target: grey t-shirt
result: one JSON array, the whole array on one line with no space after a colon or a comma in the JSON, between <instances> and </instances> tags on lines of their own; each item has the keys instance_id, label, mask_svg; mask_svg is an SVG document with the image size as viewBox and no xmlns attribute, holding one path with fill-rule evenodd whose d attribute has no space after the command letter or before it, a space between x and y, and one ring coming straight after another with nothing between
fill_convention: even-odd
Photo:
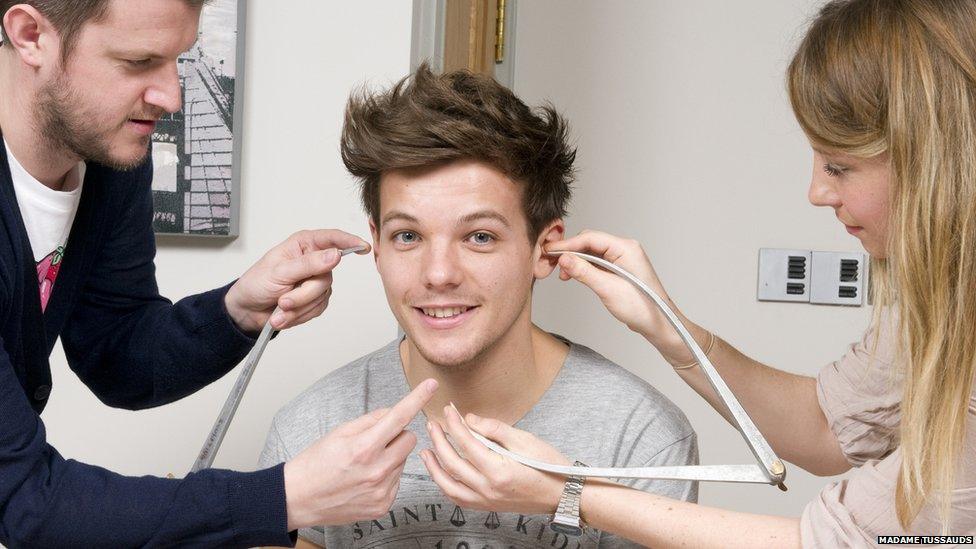
<instances>
[{"instance_id":1,"label":"grey t-shirt","mask_svg":"<svg viewBox=\"0 0 976 549\"><path fill-rule=\"evenodd\" d=\"M698 464L696 435L681 410L654 388L587 347L572 343L562 368L540 400L515 426L538 436L572 459L594 466L629 467ZM547 516L494 513L459 508L442 494L419 458L419 450L432 447L422 413L408 427L419 441L406 462L396 501L387 515L377 520L365 520L342 526L300 530L300 536L327 548L417 547L437 549L472 549L516 547L583 548L639 547L627 540L589 528L578 540L550 531ZM259 461L262 468L288 460L339 425L378 408L391 407L409 392L398 349L397 340L325 376L277 413ZM640 480L628 482L633 487L682 500L697 501L697 484L686 481Z\"/></svg>"}]
</instances>

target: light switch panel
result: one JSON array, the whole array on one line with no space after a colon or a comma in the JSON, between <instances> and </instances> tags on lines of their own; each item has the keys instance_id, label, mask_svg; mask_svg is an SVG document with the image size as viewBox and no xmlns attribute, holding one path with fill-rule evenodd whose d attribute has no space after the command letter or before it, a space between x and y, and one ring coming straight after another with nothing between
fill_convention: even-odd
<instances>
[{"instance_id":1,"label":"light switch panel","mask_svg":"<svg viewBox=\"0 0 976 549\"><path fill-rule=\"evenodd\" d=\"M798 250L763 248L759 254L759 276L757 296L760 301L810 302L811 251L807 250Z\"/></svg>"},{"instance_id":2,"label":"light switch panel","mask_svg":"<svg viewBox=\"0 0 976 549\"><path fill-rule=\"evenodd\" d=\"M868 289L868 258L865 254L856 252L821 252L813 251L812 256L812 261L810 291L810 303L820 304L859 306L866 302L866 293Z\"/></svg>"}]
</instances>

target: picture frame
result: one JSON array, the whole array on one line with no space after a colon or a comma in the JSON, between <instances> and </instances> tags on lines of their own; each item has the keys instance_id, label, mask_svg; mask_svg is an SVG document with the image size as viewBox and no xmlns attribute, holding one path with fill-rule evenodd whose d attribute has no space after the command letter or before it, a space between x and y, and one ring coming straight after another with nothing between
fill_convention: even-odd
<instances>
[{"instance_id":1,"label":"picture frame","mask_svg":"<svg viewBox=\"0 0 976 549\"><path fill-rule=\"evenodd\" d=\"M240 159L242 136L242 99L246 0L212 0L202 8L197 42L177 60L182 96L182 109L159 120L152 138L153 173L153 229L156 234L219 237L235 237L239 235L240 219Z\"/></svg>"}]
</instances>

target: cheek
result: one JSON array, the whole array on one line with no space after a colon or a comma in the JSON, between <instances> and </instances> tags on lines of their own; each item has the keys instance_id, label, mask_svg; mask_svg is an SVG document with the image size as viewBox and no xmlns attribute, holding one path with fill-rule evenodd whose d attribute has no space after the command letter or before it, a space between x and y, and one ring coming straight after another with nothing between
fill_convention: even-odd
<instances>
[{"instance_id":1,"label":"cheek","mask_svg":"<svg viewBox=\"0 0 976 549\"><path fill-rule=\"evenodd\" d=\"M883 232L887 228L888 208L887 196L880 192L875 192L858 197L857 206L857 212L863 219L864 224L874 230Z\"/></svg>"},{"instance_id":2,"label":"cheek","mask_svg":"<svg viewBox=\"0 0 976 549\"><path fill-rule=\"evenodd\" d=\"M106 86L102 84L92 84L80 89L76 88L79 95L79 99L89 111L96 113L107 121L116 121L123 120L134 114L140 109L144 87L137 86L130 82L118 81L116 86Z\"/></svg>"},{"instance_id":3,"label":"cheek","mask_svg":"<svg viewBox=\"0 0 976 549\"><path fill-rule=\"evenodd\" d=\"M399 301L398 297L402 296L409 288L411 280L416 280L416 276L411 269L409 262L404 261L390 250L386 250L376 261L376 267L387 295L392 300Z\"/></svg>"},{"instance_id":4,"label":"cheek","mask_svg":"<svg viewBox=\"0 0 976 549\"><path fill-rule=\"evenodd\" d=\"M516 259L509 255L498 254L483 264L474 275L477 283L482 290L492 295L500 302L512 304L520 304L531 287L531 282L533 278L532 267L528 258L520 257Z\"/></svg>"}]
</instances>

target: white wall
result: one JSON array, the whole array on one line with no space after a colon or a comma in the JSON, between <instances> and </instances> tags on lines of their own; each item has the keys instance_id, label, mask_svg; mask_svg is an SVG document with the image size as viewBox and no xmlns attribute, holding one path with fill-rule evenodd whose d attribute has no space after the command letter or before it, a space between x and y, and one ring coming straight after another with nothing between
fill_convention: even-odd
<instances>
[{"instance_id":1,"label":"white wall","mask_svg":"<svg viewBox=\"0 0 976 549\"><path fill-rule=\"evenodd\" d=\"M249 1L247 6L244 142L242 181L241 236L233 242L162 240L157 260L159 283L165 296L179 297L221 285L239 276L268 249L298 229L335 227L369 237L353 180L345 172L337 150L344 103L351 88L367 80L383 86L409 71L411 3L407 2L344 2L340 11L335 3L315 0ZM370 257L346 257L336 272L336 288L328 313L311 324L283 333L269 345L214 466L253 470L274 411L322 375L392 339L396 329ZM101 405L68 369L59 348L52 360L55 388L44 418L52 444L64 455L128 474L186 474L236 377L236 372L189 398L163 408L136 413L114 410Z\"/></svg>"},{"instance_id":2,"label":"white wall","mask_svg":"<svg viewBox=\"0 0 976 549\"><path fill-rule=\"evenodd\" d=\"M759 360L793 372L814 375L821 366L841 355L869 320L869 308L839 308L756 302L757 257L760 246L831 250L860 250L858 242L846 234L829 210L812 208L805 198L812 163L807 144L790 111L785 92L784 73L795 44L819 3L808 0L729 2L716 0L650 1L521 0L518 4L515 90L531 105L549 99L570 119L579 147L579 179L568 224L570 235L588 227L640 239L673 298L689 316ZM588 344L655 385L684 409L698 432L703 463L749 463L752 458L740 436L679 379L647 343L611 318L593 294L577 283L552 280L536 286L536 320L546 328ZM730 508L795 516L826 481L789 467L786 494L768 486L702 485L701 502Z\"/></svg>"}]
</instances>

